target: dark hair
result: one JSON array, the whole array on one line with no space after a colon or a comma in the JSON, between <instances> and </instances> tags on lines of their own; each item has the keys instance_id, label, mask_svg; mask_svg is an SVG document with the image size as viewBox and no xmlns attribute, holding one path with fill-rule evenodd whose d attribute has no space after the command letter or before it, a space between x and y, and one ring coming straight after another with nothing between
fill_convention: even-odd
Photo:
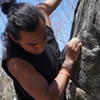
<instances>
[{"instance_id":1,"label":"dark hair","mask_svg":"<svg viewBox=\"0 0 100 100\"><path fill-rule=\"evenodd\" d=\"M0 0L2 1L1 4L1 8L4 14L6 14L8 19L8 23L5 29L5 32L1 35L3 35L3 41L4 39L4 38L9 40L10 39L9 37L9 33L13 35L12 36L15 38L13 39L19 40L20 38L19 34L18 34L20 30L24 30L32 32L33 31L35 31L39 22L40 17L44 22L44 18L43 15L39 12L37 8L36 9L33 5L26 3L16 3L16 0Z\"/></svg>"}]
</instances>

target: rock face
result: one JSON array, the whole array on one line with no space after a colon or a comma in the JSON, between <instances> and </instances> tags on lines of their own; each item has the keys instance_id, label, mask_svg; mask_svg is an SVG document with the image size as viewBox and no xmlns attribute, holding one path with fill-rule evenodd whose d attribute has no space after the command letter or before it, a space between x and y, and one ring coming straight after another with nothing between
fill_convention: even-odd
<instances>
[{"instance_id":1,"label":"rock face","mask_svg":"<svg viewBox=\"0 0 100 100\"><path fill-rule=\"evenodd\" d=\"M67 95L66 95L68 100L100 100L100 0L79 0L78 3L75 13L75 15L72 30L71 37L72 37L76 36L80 38L83 44L83 46L81 50L81 54L79 58L79 59L74 66L72 79L74 79L74 81L70 82L67 91Z\"/></svg>"},{"instance_id":2,"label":"rock face","mask_svg":"<svg viewBox=\"0 0 100 100\"><path fill-rule=\"evenodd\" d=\"M0 100L16 100L16 95L14 89L12 80L9 78L3 70L1 66L1 59L0 61Z\"/></svg>"}]
</instances>

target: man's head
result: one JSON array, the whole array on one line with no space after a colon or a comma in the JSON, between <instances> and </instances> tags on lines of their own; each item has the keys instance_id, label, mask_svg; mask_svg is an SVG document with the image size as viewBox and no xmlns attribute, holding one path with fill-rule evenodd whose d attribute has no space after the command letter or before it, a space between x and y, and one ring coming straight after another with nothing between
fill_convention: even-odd
<instances>
[{"instance_id":1,"label":"man's head","mask_svg":"<svg viewBox=\"0 0 100 100\"><path fill-rule=\"evenodd\" d=\"M22 46L26 51L33 53L38 53L43 51L44 46L46 39L46 27L44 18L40 11L38 10L30 4L26 3L16 3L15 0L3 0L6 2L2 2L1 7L2 7L2 11L7 15L8 20L8 24L6 28L6 32L11 39L15 42L16 42Z\"/></svg>"}]
</instances>

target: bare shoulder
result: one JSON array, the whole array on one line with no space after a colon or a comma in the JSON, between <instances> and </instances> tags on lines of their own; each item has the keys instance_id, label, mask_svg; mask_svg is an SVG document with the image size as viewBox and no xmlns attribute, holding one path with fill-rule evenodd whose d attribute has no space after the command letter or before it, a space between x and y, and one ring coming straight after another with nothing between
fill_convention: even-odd
<instances>
[{"instance_id":1,"label":"bare shoulder","mask_svg":"<svg viewBox=\"0 0 100 100\"><path fill-rule=\"evenodd\" d=\"M9 60L8 59L7 66L8 68L11 73L16 74L17 74L17 72L21 73L19 72L24 71L27 70L25 69L30 70L32 65L26 61L20 58L13 58ZM35 69L33 68L32 68L33 70ZM27 66L28 66L28 67L27 68Z\"/></svg>"},{"instance_id":2,"label":"bare shoulder","mask_svg":"<svg viewBox=\"0 0 100 100\"><path fill-rule=\"evenodd\" d=\"M10 59L7 63L8 70L10 71L12 75L16 78L19 83L31 96L37 100L47 100L48 97L47 92L48 84L45 78L36 70L34 66L31 65L31 64L24 60L19 58L12 58L14 59Z\"/></svg>"}]
</instances>

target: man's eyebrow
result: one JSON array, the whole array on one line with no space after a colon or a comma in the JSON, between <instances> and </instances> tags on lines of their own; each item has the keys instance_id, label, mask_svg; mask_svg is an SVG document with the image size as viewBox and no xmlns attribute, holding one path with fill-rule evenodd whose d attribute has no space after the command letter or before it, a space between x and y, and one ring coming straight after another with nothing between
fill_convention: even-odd
<instances>
[{"instance_id":1,"label":"man's eyebrow","mask_svg":"<svg viewBox=\"0 0 100 100\"><path fill-rule=\"evenodd\" d=\"M26 43L29 45L33 45L31 46L36 45L40 43L37 43L33 42L35 43ZM47 34L45 34L42 40L42 41L46 39L47 38Z\"/></svg>"},{"instance_id":2,"label":"man's eyebrow","mask_svg":"<svg viewBox=\"0 0 100 100\"><path fill-rule=\"evenodd\" d=\"M33 45L31 46L36 45L39 43L26 43L29 45Z\"/></svg>"}]
</instances>

